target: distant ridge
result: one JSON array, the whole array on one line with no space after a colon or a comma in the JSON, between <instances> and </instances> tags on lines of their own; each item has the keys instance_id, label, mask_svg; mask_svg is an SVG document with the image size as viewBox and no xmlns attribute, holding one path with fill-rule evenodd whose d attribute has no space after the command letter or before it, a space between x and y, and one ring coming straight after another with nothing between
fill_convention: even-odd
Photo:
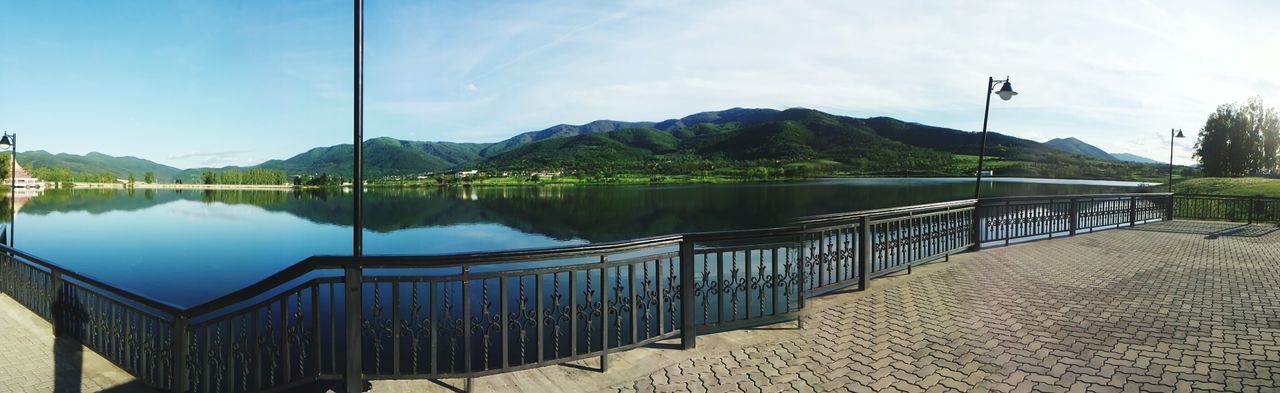
<instances>
[{"instance_id":1,"label":"distant ridge","mask_svg":"<svg viewBox=\"0 0 1280 393\"><path fill-rule=\"evenodd\" d=\"M1071 154L1075 154L1099 160L1113 161L1117 161L1117 159L1104 151L1094 146L1088 144L1073 137L1066 138L1057 138L1044 143L1046 145L1060 151Z\"/></svg>"},{"instance_id":2,"label":"distant ridge","mask_svg":"<svg viewBox=\"0 0 1280 393\"><path fill-rule=\"evenodd\" d=\"M1108 153L1112 156L1121 161L1138 163L1149 164L1163 164L1167 163L1127 153Z\"/></svg>"}]
</instances>

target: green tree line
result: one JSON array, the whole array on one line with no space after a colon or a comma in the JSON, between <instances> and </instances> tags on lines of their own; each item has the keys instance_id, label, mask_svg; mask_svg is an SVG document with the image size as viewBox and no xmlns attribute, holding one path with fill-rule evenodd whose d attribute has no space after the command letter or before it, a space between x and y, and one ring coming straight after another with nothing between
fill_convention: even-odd
<instances>
[{"instance_id":1,"label":"green tree line","mask_svg":"<svg viewBox=\"0 0 1280 393\"><path fill-rule=\"evenodd\" d=\"M201 183L206 184L241 185L277 185L289 183L289 179L285 171L269 169L252 168L244 171L238 170L229 170L217 171L207 170L201 173Z\"/></svg>"},{"instance_id":2,"label":"green tree line","mask_svg":"<svg viewBox=\"0 0 1280 393\"><path fill-rule=\"evenodd\" d=\"M1259 96L1242 103L1221 104L1208 118L1199 133L1195 148L1195 156L1200 163L1206 176L1227 177L1277 173L1279 161L1277 151L1280 146L1280 121L1274 108L1265 105Z\"/></svg>"}]
</instances>

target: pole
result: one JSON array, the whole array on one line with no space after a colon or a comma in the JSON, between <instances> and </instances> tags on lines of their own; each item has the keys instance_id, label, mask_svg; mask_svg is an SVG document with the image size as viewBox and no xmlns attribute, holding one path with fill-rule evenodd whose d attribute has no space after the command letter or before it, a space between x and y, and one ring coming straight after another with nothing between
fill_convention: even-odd
<instances>
[{"instance_id":1,"label":"pole","mask_svg":"<svg viewBox=\"0 0 1280 393\"><path fill-rule=\"evenodd\" d=\"M994 82L993 77L989 77L987 86L986 103L984 111L984 115L980 146L980 150L975 187L974 199L978 199L980 195L981 183L984 159L985 157L985 145L987 137L987 127L992 89Z\"/></svg>"},{"instance_id":2,"label":"pole","mask_svg":"<svg viewBox=\"0 0 1280 393\"><path fill-rule=\"evenodd\" d=\"M353 149L354 153L353 200L353 256L359 257L363 254L362 241L362 199L363 187L362 164L362 120L363 98L362 70L363 66L363 0L355 0L354 5L354 75L353 88L354 92ZM358 265L344 267L344 285L346 289L344 314L346 331L346 363L344 373L344 384L346 393L357 393L363 391L362 358L362 344L360 332L360 323L362 315L362 270Z\"/></svg>"},{"instance_id":3,"label":"pole","mask_svg":"<svg viewBox=\"0 0 1280 393\"><path fill-rule=\"evenodd\" d=\"M1168 189L1171 194L1173 192L1172 187L1173 165L1174 146L1175 130L1171 128L1170 147L1170 156L1168 176Z\"/></svg>"},{"instance_id":4,"label":"pole","mask_svg":"<svg viewBox=\"0 0 1280 393\"><path fill-rule=\"evenodd\" d=\"M363 58L363 0L356 0L354 14L355 35L354 64L354 137L353 145L354 149L353 212L353 256L359 256L363 255L362 238L363 223L362 218L362 199L363 187L362 164L362 124L363 92L362 78Z\"/></svg>"},{"instance_id":5,"label":"pole","mask_svg":"<svg viewBox=\"0 0 1280 393\"><path fill-rule=\"evenodd\" d=\"M16 200L17 196L16 191L16 162L17 158L16 137L16 133L11 136L12 157L11 180L11 210L11 220L9 234L9 240L8 244L10 247L14 247L14 230L16 222Z\"/></svg>"}]
</instances>

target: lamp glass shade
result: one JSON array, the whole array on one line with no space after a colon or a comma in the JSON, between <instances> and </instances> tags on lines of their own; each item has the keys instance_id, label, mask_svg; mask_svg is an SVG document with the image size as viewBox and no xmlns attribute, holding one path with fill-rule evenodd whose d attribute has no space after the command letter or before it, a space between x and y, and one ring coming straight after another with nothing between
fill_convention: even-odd
<instances>
[{"instance_id":1,"label":"lamp glass shade","mask_svg":"<svg viewBox=\"0 0 1280 393\"><path fill-rule=\"evenodd\" d=\"M1177 132L1175 136L1177 138L1185 138L1184 134L1183 134L1182 130L1177 130Z\"/></svg>"},{"instance_id":2,"label":"lamp glass shade","mask_svg":"<svg viewBox=\"0 0 1280 393\"><path fill-rule=\"evenodd\" d=\"M1012 89L1011 83L1006 81L1003 85L1001 89L996 94L1003 100L1008 101L1014 96L1019 94Z\"/></svg>"},{"instance_id":3,"label":"lamp glass shade","mask_svg":"<svg viewBox=\"0 0 1280 393\"><path fill-rule=\"evenodd\" d=\"M12 141L10 137L11 136L5 135L2 137L0 137L0 150L7 150L11 148L12 146Z\"/></svg>"}]
</instances>

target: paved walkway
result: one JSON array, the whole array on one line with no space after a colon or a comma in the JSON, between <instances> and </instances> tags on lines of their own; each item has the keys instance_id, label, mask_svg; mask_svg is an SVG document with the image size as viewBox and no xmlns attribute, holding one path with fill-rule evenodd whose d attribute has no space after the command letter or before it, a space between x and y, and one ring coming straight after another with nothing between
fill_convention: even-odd
<instances>
[{"instance_id":1,"label":"paved walkway","mask_svg":"<svg viewBox=\"0 0 1280 393\"><path fill-rule=\"evenodd\" d=\"M743 347L721 355L683 361L635 381L614 386L610 391L1016 391L1073 392L1098 391L1280 391L1280 234L1275 227L1181 222L1168 222L994 249L954 256L951 261L889 282L875 281L868 292L826 298L826 308L809 314L801 337L776 343Z\"/></svg>"},{"instance_id":2,"label":"paved walkway","mask_svg":"<svg viewBox=\"0 0 1280 393\"><path fill-rule=\"evenodd\" d=\"M4 294L0 294L0 393L17 392L29 393L44 392L152 392L133 377L74 340L56 339L52 333L52 326Z\"/></svg>"},{"instance_id":3,"label":"paved walkway","mask_svg":"<svg viewBox=\"0 0 1280 393\"><path fill-rule=\"evenodd\" d=\"M593 372L594 359L576 366L554 366L476 379L475 391L748 392L803 391L1213 391L1280 392L1280 227L1208 223L1167 222L955 255L950 261L919 268L915 272L873 281L869 291L836 294L810 300L802 330L792 323L698 337L698 349L643 348L611 356L608 373ZM0 299L0 391L49 391L54 379L53 339L47 325L6 298ZM127 382L128 378L83 347L83 387L86 392ZM427 381L374 381L373 392L449 391L447 387Z\"/></svg>"}]
</instances>

